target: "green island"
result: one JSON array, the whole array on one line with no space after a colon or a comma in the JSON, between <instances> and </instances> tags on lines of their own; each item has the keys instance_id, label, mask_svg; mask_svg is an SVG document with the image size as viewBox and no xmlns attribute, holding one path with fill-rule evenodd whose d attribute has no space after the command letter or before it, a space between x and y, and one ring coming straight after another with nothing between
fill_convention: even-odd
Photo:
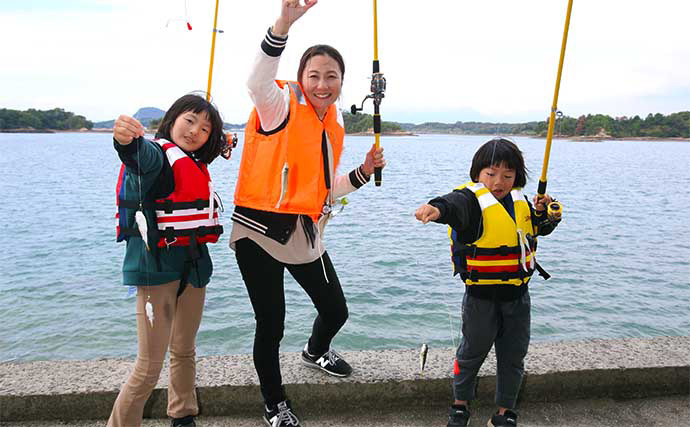
<instances>
[{"instance_id":1,"label":"green island","mask_svg":"<svg viewBox=\"0 0 690 427\"><path fill-rule=\"evenodd\" d=\"M557 118L554 127L554 136L589 139L637 138L642 139L673 138L690 138L690 110L664 115L660 113L648 114L644 119L639 116L629 117L613 117L601 114L582 115L576 118L565 116ZM429 122L419 124L382 121L382 134L387 135L443 134L474 135L514 135L538 137L545 137L548 129L548 118L543 121L533 121L521 123L462 122L449 123ZM23 111L1 108L0 113L0 132L35 132L111 130L114 120L95 123L80 115L57 108L46 110L30 109ZM354 114L343 112L346 134L368 135L373 133L373 116L365 113ZM165 111L150 107L146 107L139 110L134 116L151 129L155 129ZM244 124L226 124L226 129L238 131L244 129Z\"/></svg>"}]
</instances>

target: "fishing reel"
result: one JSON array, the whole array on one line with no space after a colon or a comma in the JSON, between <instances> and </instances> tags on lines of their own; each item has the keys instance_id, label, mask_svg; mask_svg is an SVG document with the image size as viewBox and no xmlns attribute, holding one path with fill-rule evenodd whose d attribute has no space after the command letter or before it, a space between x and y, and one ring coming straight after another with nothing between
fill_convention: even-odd
<instances>
[{"instance_id":1,"label":"fishing reel","mask_svg":"<svg viewBox=\"0 0 690 427\"><path fill-rule=\"evenodd\" d=\"M225 143L221 151L221 156L227 160L229 160L233 149L236 148L238 141L237 133L233 133L231 138L229 134L224 133L222 137Z\"/></svg>"},{"instance_id":2,"label":"fishing reel","mask_svg":"<svg viewBox=\"0 0 690 427\"><path fill-rule=\"evenodd\" d=\"M555 200L547 205L547 216L548 220L554 223L560 222L562 218L562 214L563 210L562 204Z\"/></svg>"},{"instance_id":3,"label":"fishing reel","mask_svg":"<svg viewBox=\"0 0 690 427\"><path fill-rule=\"evenodd\" d=\"M354 116L359 111L363 111L363 106L367 99L372 99L376 107L380 105L382 100L385 96L386 84L386 80L382 73L378 72L372 74L371 84L370 89L371 93L366 96L361 103L361 106L358 108L355 103L351 107L351 112Z\"/></svg>"}]
</instances>

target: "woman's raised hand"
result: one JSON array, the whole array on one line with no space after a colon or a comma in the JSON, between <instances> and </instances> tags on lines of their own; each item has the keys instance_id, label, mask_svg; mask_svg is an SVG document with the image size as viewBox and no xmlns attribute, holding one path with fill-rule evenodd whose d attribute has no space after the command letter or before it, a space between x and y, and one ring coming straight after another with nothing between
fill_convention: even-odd
<instances>
[{"instance_id":1,"label":"woman's raised hand","mask_svg":"<svg viewBox=\"0 0 690 427\"><path fill-rule=\"evenodd\" d=\"M124 115L120 115L114 124L113 131L113 138L121 145L128 145L136 138L144 136L145 130L142 124L137 119Z\"/></svg>"},{"instance_id":2,"label":"woman's raised hand","mask_svg":"<svg viewBox=\"0 0 690 427\"><path fill-rule=\"evenodd\" d=\"M272 32L276 35L283 36L287 35L290 28L295 21L296 21L318 2L318 0L304 0L304 5L302 5L300 0L281 0L282 7L281 8L281 14L272 28Z\"/></svg>"}]
</instances>

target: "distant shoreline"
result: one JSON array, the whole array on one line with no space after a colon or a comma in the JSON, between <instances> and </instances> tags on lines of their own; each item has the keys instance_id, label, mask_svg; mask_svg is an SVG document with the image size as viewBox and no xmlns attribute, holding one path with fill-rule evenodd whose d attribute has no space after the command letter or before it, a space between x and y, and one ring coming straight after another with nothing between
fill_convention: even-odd
<instances>
[{"instance_id":1,"label":"distant shoreline","mask_svg":"<svg viewBox=\"0 0 690 427\"><path fill-rule=\"evenodd\" d=\"M625 137L601 136L593 135L591 136L554 136L553 139L583 142L624 141L673 141L690 142L690 138L678 137ZM73 129L66 130L50 129L39 129L23 128L21 129L0 129L0 133L42 134L69 133L113 133L113 128ZM412 136L416 137L422 135L437 135L456 136L460 137L465 136L479 136L494 137L500 135L490 134L438 133L434 132L427 133L423 132L415 133L407 131L397 131L393 132L382 132L380 136ZM516 137L524 137L538 139L545 139L545 136L516 134L504 134L499 136ZM374 136L374 132L358 132L345 134L349 136ZM236 130L230 129L225 132L241 132L244 130ZM147 129L147 133L151 133L155 132Z\"/></svg>"}]
</instances>

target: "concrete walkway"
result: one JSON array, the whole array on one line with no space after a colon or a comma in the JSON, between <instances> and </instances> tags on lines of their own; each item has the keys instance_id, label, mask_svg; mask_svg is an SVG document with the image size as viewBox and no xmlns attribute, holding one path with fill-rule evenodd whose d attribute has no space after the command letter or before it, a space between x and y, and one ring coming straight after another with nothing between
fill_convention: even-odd
<instances>
[{"instance_id":1,"label":"concrete walkway","mask_svg":"<svg viewBox=\"0 0 690 427\"><path fill-rule=\"evenodd\" d=\"M523 403L519 409L519 427L623 427L670 427L687 426L690 419L690 399L686 396L669 397L618 401L610 399L584 400L575 400L553 403ZM432 406L393 411L386 407L376 412L372 411L330 415L310 413L298 413L304 427L328 426L333 427L414 427L445 426L447 421L446 415L447 407ZM254 416L236 417L197 417L197 427L266 427L260 418L260 413ZM0 423L4 427L52 427L61 426L84 427L103 427L106 420L86 420L82 421L56 422L20 422ZM488 405L473 409L470 426L485 426L494 409ZM169 421L164 419L145 419L141 427L169 427Z\"/></svg>"},{"instance_id":2,"label":"concrete walkway","mask_svg":"<svg viewBox=\"0 0 690 427\"><path fill-rule=\"evenodd\" d=\"M526 375L521 392L519 404L524 414L521 425L632 425L635 419L644 419L647 425L690 425L690 421L672 424L680 419L689 420L687 400L690 392L690 337L659 337L649 339L601 340L532 344L526 362ZM445 414L451 397L450 380L454 349L430 349L425 373L419 372L418 350L398 350L343 352L343 356L356 368L354 374L348 379L336 379L300 365L298 353L281 354L284 384L298 414L311 426L370 425L445 425ZM131 360L99 360L93 361L12 363L0 364L0 420L3 425L61 425L58 421L69 421L69 425L100 425L95 423L79 424L77 420L103 420L107 418L119 389L134 364ZM205 426L222 425L243 426L258 425L262 404L250 355L199 358L197 386ZM495 359L490 355L480 373L477 406L479 412L474 425L484 425L491 411L495 384ZM164 374L144 410L147 418L165 418L167 374ZM11 424L7 423L48 419L48 424ZM606 423L608 413L619 420L624 424ZM147 425L165 425L165 421L159 420ZM230 416L235 418L215 420L216 416ZM580 413L592 415L578 419Z\"/></svg>"}]
</instances>

